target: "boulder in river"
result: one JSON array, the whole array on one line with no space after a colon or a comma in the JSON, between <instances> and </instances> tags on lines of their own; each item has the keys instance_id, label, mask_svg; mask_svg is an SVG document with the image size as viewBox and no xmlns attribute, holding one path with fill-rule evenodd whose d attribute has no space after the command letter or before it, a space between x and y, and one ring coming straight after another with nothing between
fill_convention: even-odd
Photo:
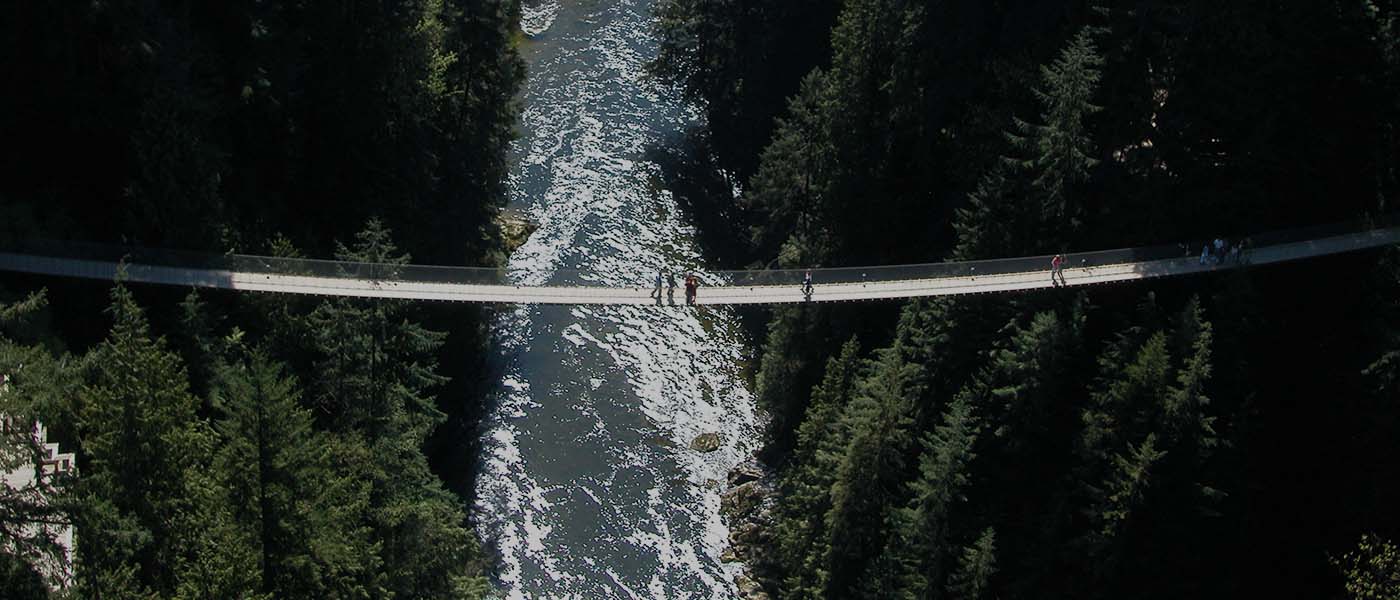
<instances>
[{"instance_id":1,"label":"boulder in river","mask_svg":"<svg viewBox=\"0 0 1400 600\"><path fill-rule=\"evenodd\" d=\"M721 496L721 513L729 518L731 522L739 522L750 518L768 495L767 491L763 489L760 481L750 481L725 491Z\"/></svg>"},{"instance_id":2,"label":"boulder in river","mask_svg":"<svg viewBox=\"0 0 1400 600\"><path fill-rule=\"evenodd\" d=\"M757 481L762 479L764 475L763 471L758 465L751 463L746 463L733 467L728 474L728 482L731 487L736 487L752 481Z\"/></svg>"},{"instance_id":3,"label":"boulder in river","mask_svg":"<svg viewBox=\"0 0 1400 600\"><path fill-rule=\"evenodd\" d=\"M694 450L707 453L712 452L718 449L722 442L721 436L717 433L702 433L692 440L690 447Z\"/></svg>"}]
</instances>

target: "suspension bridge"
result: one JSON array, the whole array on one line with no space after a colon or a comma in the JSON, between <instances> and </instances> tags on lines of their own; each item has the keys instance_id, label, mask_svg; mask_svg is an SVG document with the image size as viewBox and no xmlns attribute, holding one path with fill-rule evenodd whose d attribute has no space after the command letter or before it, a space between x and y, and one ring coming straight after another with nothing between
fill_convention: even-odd
<instances>
[{"instance_id":1,"label":"suspension bridge","mask_svg":"<svg viewBox=\"0 0 1400 600\"><path fill-rule=\"evenodd\" d=\"M1065 254L1062 283L1052 280L1050 255L982 261L826 269L724 271L696 273L701 282L695 305L774 304L892 299L1034 290L1062 285L1070 287L1184 275L1286 262L1379 247L1400 243L1400 226L1359 229L1354 226L1329 226L1252 236L1246 247L1219 261L1201 257L1196 243ZM633 286L591 282L567 285L533 285L511 282L512 274L505 270L292 259L246 255L207 255L125 248L119 258L76 258L70 244L64 252L41 252L32 248L0 253L0 270L61 277L114 280L122 269L124 281L190 287L325 296L516 304L605 305L685 305L683 293L663 287L658 295L652 283L656 268L637 272ZM813 284L808 290L801 282L810 271ZM113 254L109 250L89 254Z\"/></svg>"}]
</instances>

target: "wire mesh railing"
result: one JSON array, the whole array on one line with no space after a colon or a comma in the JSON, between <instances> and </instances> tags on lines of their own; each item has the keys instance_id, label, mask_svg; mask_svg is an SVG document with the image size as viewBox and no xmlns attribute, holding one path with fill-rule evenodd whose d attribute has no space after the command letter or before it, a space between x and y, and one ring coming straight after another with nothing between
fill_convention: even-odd
<instances>
[{"instance_id":1,"label":"wire mesh railing","mask_svg":"<svg viewBox=\"0 0 1400 600\"><path fill-rule=\"evenodd\" d=\"M32 239L0 242L0 252L17 255L86 261L92 277L110 276L110 264L119 262L146 267L162 267L218 273L271 274L319 278L398 282L482 285L519 285L509 270L502 268L397 264L231 254L215 254L71 241ZM696 274L708 285L761 286L800 285L810 272L813 284L862 283L998 275L1044 271L1050 268L1051 255L999 259L858 267L706 271ZM1400 226L1400 213L1370 219L1257 233L1224 240L1229 248L1255 249ZM1130 248L1064 253L1066 268L1095 267L1199 256L1203 249L1214 255L1213 240L1192 240L1178 243ZM616 287L616 277L600 278L587 276L586 270L553 270L550 280L565 280L573 287ZM651 287L658 272L649 270L626 276L632 287ZM687 272L679 267L667 270L679 282Z\"/></svg>"}]
</instances>

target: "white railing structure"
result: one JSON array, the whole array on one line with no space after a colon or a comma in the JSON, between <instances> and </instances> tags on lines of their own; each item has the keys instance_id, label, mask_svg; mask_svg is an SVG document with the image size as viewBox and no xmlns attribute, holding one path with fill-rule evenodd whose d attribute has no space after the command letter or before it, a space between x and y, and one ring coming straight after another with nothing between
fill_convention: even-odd
<instances>
[{"instance_id":1,"label":"white railing structure","mask_svg":"<svg viewBox=\"0 0 1400 600\"><path fill-rule=\"evenodd\" d=\"M502 269L361 263L238 255L215 255L74 243L30 242L0 253L0 270L56 276L113 280L123 267L125 281L206 288L328 296L522 304L684 305L684 292L678 289L653 298L654 271L636 273L636 287L611 287L585 282L574 285L524 285L511 283L509 273ZM869 300L1019 291L1053 287L1049 255L996 260L800 270L715 271L696 274L702 281L696 305L769 304ZM1392 217L1379 222L1332 225L1254 235L1231 247L1244 247L1220 261L1200 259L1203 242L1065 254L1062 285L1074 286L1184 275L1304 259L1400 243L1400 218ZM813 282L810 292L801 283L809 271Z\"/></svg>"}]
</instances>

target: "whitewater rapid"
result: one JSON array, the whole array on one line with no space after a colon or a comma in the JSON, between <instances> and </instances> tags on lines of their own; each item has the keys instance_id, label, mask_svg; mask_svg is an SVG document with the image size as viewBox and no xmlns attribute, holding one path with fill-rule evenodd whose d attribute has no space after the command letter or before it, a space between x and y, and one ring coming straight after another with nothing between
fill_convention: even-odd
<instances>
[{"instance_id":1,"label":"whitewater rapid","mask_svg":"<svg viewBox=\"0 0 1400 600\"><path fill-rule=\"evenodd\" d=\"M749 346L729 309L679 307L524 307L503 312L493 325L504 373L484 428L485 455L478 479L474 515L484 539L500 553L499 585L505 598L732 598L738 565L720 562L729 532L719 514L719 497L727 471L753 453L759 439L756 409L741 372ZM655 53L650 0L545 0L526 3L520 25L529 38L521 50L529 65L518 138L512 149L511 206L537 222L540 228L509 259L510 277L516 282L649 285L658 269L705 272L691 226L661 182L660 168L645 158L648 149L672 144L701 117L674 93L649 80L642 67ZM689 449L691 439L708 431L721 434L721 449L708 454Z\"/></svg>"}]
</instances>

